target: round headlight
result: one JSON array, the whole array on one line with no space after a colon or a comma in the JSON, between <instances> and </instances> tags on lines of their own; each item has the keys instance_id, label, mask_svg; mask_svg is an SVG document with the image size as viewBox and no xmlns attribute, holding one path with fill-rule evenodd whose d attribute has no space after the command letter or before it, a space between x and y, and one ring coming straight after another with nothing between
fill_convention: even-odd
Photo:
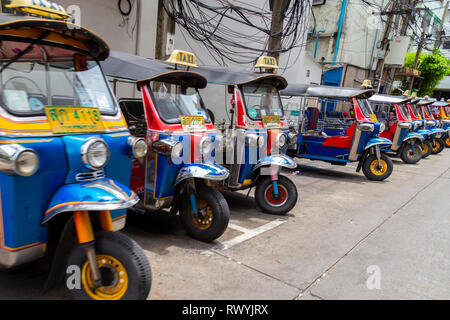
<instances>
[{"instance_id":1,"label":"round headlight","mask_svg":"<svg viewBox=\"0 0 450 320\"><path fill-rule=\"evenodd\" d=\"M133 144L132 147L133 153L135 158L140 159L144 158L147 154L148 147L146 141L143 139L136 139Z\"/></svg>"},{"instance_id":2,"label":"round headlight","mask_svg":"<svg viewBox=\"0 0 450 320\"><path fill-rule=\"evenodd\" d=\"M383 122L380 126L380 133L382 133L386 130L386 126Z\"/></svg>"},{"instance_id":3,"label":"round headlight","mask_svg":"<svg viewBox=\"0 0 450 320\"><path fill-rule=\"evenodd\" d=\"M172 149L171 155L173 159L178 158L180 158L182 154L183 150L183 146L181 142L179 142L175 144Z\"/></svg>"},{"instance_id":4,"label":"round headlight","mask_svg":"<svg viewBox=\"0 0 450 320\"><path fill-rule=\"evenodd\" d=\"M110 154L109 149L107 145L103 140L99 139L90 139L84 143L81 149L82 160L85 165L88 169L98 170L106 166L108 162Z\"/></svg>"},{"instance_id":5,"label":"round headlight","mask_svg":"<svg viewBox=\"0 0 450 320\"><path fill-rule=\"evenodd\" d=\"M281 133L277 136L276 142L277 146L277 148L281 149L282 148L286 145L287 141L287 138L285 134Z\"/></svg>"},{"instance_id":6,"label":"round headlight","mask_svg":"<svg viewBox=\"0 0 450 320\"><path fill-rule=\"evenodd\" d=\"M213 149L213 144L212 139L208 136L204 136L200 141L199 148L199 152L201 155L205 155L210 153Z\"/></svg>"},{"instance_id":7,"label":"round headlight","mask_svg":"<svg viewBox=\"0 0 450 320\"><path fill-rule=\"evenodd\" d=\"M258 148L263 148L265 145L265 140L264 136L259 136L258 139Z\"/></svg>"},{"instance_id":8,"label":"round headlight","mask_svg":"<svg viewBox=\"0 0 450 320\"><path fill-rule=\"evenodd\" d=\"M39 159L37 155L34 151L27 149L19 154L16 159L14 164L15 170L16 173L21 176L26 176L26 177L34 175L37 171L39 167Z\"/></svg>"}]
</instances>

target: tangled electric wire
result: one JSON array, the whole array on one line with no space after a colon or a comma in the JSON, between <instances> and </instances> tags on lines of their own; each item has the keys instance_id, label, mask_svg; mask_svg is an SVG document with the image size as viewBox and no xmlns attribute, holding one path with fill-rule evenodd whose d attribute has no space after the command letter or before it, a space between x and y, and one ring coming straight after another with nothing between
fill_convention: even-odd
<instances>
[{"instance_id":1,"label":"tangled electric wire","mask_svg":"<svg viewBox=\"0 0 450 320\"><path fill-rule=\"evenodd\" d=\"M312 1L292 0L289 6L284 13L279 12L284 16L284 23L283 30L278 34L272 34L271 29L272 15L279 13L264 9L267 5L267 0L264 6L258 7L246 4L241 1L218 0L218 5L207 5L205 1L193 0L170 0L164 8L168 15L194 39L202 44L219 64L226 64L226 61L241 64L247 64L255 62L258 57L264 54L271 55L285 53L305 45L306 39L304 39L309 22L309 14ZM268 50L270 36L281 36L281 48L277 50Z\"/></svg>"}]
</instances>

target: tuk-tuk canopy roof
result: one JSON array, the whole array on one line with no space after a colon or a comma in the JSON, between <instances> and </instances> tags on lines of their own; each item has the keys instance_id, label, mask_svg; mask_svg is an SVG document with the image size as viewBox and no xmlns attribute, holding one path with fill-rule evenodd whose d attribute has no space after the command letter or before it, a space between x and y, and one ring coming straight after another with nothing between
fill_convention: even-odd
<instances>
[{"instance_id":1,"label":"tuk-tuk canopy roof","mask_svg":"<svg viewBox=\"0 0 450 320\"><path fill-rule=\"evenodd\" d=\"M177 83L189 87L197 88L201 89L207 87L207 81L205 77L198 73L185 70L178 70L174 69L174 66L161 60L149 59L118 51L112 51L109 58L102 62L101 65L103 70L106 75L113 78L139 82L162 81L172 83Z\"/></svg>"},{"instance_id":2,"label":"tuk-tuk canopy roof","mask_svg":"<svg viewBox=\"0 0 450 320\"><path fill-rule=\"evenodd\" d=\"M289 84L287 88L281 91L281 95L284 96L297 96L306 95L308 88L312 86L313 85L303 84Z\"/></svg>"},{"instance_id":3,"label":"tuk-tuk canopy roof","mask_svg":"<svg viewBox=\"0 0 450 320\"><path fill-rule=\"evenodd\" d=\"M382 104L391 104L389 105L398 104L404 104L409 102L412 101L412 98L404 96L397 96L378 94L376 94L369 98L370 102Z\"/></svg>"},{"instance_id":4,"label":"tuk-tuk canopy roof","mask_svg":"<svg viewBox=\"0 0 450 320\"><path fill-rule=\"evenodd\" d=\"M436 102L436 99L433 98L425 99L422 98L421 100L416 103L416 105L423 106L430 105Z\"/></svg>"},{"instance_id":5,"label":"tuk-tuk canopy roof","mask_svg":"<svg viewBox=\"0 0 450 320\"><path fill-rule=\"evenodd\" d=\"M286 88L288 84L286 79L282 76L274 74L265 74L231 68L229 67L213 66L209 66L203 65L195 70L204 76L205 76L208 81L208 83L226 85L243 85L253 83L264 83L271 84L279 90L282 90Z\"/></svg>"},{"instance_id":6,"label":"tuk-tuk canopy roof","mask_svg":"<svg viewBox=\"0 0 450 320\"><path fill-rule=\"evenodd\" d=\"M64 21L24 16L18 16L7 14L0 14L0 46L1 52L0 59L6 60L10 60L22 53L32 44L39 44L39 47L36 46L21 56L19 60L44 60L45 56L50 60L64 59L69 57L73 57L74 52L83 54L96 60L103 60L107 58L109 54L109 48L106 42L99 36L95 33L89 30L69 23Z\"/></svg>"},{"instance_id":7,"label":"tuk-tuk canopy roof","mask_svg":"<svg viewBox=\"0 0 450 320\"><path fill-rule=\"evenodd\" d=\"M334 99L340 99L363 98L369 98L376 93L373 89L367 89L363 90L354 88L339 87L327 86L315 86L307 88L306 96L315 97Z\"/></svg>"},{"instance_id":8,"label":"tuk-tuk canopy roof","mask_svg":"<svg viewBox=\"0 0 450 320\"><path fill-rule=\"evenodd\" d=\"M439 107L443 107L448 106L450 105L450 102L444 101L437 101L433 103L433 106Z\"/></svg>"}]
</instances>

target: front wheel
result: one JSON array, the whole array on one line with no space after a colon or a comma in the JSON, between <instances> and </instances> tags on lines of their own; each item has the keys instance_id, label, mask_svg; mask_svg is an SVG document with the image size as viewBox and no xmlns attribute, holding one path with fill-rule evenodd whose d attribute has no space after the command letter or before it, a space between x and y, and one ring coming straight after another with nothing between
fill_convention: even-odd
<instances>
[{"instance_id":1,"label":"front wheel","mask_svg":"<svg viewBox=\"0 0 450 320\"><path fill-rule=\"evenodd\" d=\"M291 211L297 202L298 194L295 184L288 178L284 176L279 176L277 181L279 194L275 196L273 182L269 176L263 176L258 182L255 192L255 198L257 206L264 212L277 215L284 215Z\"/></svg>"},{"instance_id":2,"label":"front wheel","mask_svg":"<svg viewBox=\"0 0 450 320\"><path fill-rule=\"evenodd\" d=\"M381 164L379 164L376 155L371 155L367 157L364 161L362 169L364 174L369 180L376 181L382 181L388 178L392 174L393 170L393 163L391 159L387 155L382 153L381 156Z\"/></svg>"},{"instance_id":3,"label":"front wheel","mask_svg":"<svg viewBox=\"0 0 450 320\"><path fill-rule=\"evenodd\" d=\"M202 186L197 188L196 198L197 204L197 214L194 214L190 201L189 195L185 195L182 206L180 209L180 218L183 225L188 234L193 238L205 242L210 242L220 237L225 231L228 225L230 216L229 208L226 200L224 197L218 190Z\"/></svg>"},{"instance_id":4,"label":"front wheel","mask_svg":"<svg viewBox=\"0 0 450 320\"><path fill-rule=\"evenodd\" d=\"M445 147L445 143L444 140L439 138L440 139L435 139L434 143L432 147L432 154L438 154L442 152Z\"/></svg>"},{"instance_id":5,"label":"front wheel","mask_svg":"<svg viewBox=\"0 0 450 320\"><path fill-rule=\"evenodd\" d=\"M405 163L410 164L415 164L419 162L422 158L423 153L421 148L419 144L415 143L416 144L410 144L408 143L403 149L402 153L401 154L401 158Z\"/></svg>"},{"instance_id":6,"label":"front wheel","mask_svg":"<svg viewBox=\"0 0 450 320\"><path fill-rule=\"evenodd\" d=\"M423 153L422 158L427 158L430 154L431 156L432 149L432 145L430 141L429 140L425 140L423 143Z\"/></svg>"},{"instance_id":7,"label":"front wheel","mask_svg":"<svg viewBox=\"0 0 450 320\"><path fill-rule=\"evenodd\" d=\"M132 239L120 233L112 232L99 232L95 234L95 246L96 258L100 271L102 282L102 286L94 290L94 283L84 247L78 244L71 252L68 259L67 270L73 270L74 267L80 271L80 283L79 287L73 286L68 287L70 283L74 284L74 274L67 273L66 278L66 283L73 298L77 300L146 300L150 291L152 278L150 265L145 254L140 246Z\"/></svg>"},{"instance_id":8,"label":"front wheel","mask_svg":"<svg viewBox=\"0 0 450 320\"><path fill-rule=\"evenodd\" d=\"M445 138L444 143L445 141L445 146L446 148L450 148L450 136L448 133L447 136Z\"/></svg>"}]
</instances>

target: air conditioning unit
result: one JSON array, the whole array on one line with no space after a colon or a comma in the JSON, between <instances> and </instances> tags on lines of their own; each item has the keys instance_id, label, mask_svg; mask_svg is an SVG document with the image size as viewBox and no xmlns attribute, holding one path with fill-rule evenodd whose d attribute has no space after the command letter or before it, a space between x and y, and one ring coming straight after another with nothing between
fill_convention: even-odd
<instances>
[{"instance_id":1,"label":"air conditioning unit","mask_svg":"<svg viewBox=\"0 0 450 320\"><path fill-rule=\"evenodd\" d=\"M326 3L326 0L313 0L312 2L312 6L316 6L323 5Z\"/></svg>"}]
</instances>

